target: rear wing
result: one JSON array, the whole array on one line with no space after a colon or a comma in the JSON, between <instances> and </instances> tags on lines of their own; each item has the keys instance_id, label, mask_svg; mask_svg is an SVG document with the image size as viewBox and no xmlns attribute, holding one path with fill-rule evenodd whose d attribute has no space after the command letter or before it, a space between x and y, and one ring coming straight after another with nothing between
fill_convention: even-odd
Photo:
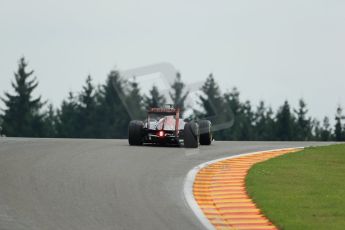
<instances>
[{"instance_id":1,"label":"rear wing","mask_svg":"<svg viewBox=\"0 0 345 230\"><path fill-rule=\"evenodd\" d=\"M168 115L175 115L179 113L179 109L177 108L178 109L172 108L150 108L148 111L149 114L153 114Z\"/></svg>"}]
</instances>

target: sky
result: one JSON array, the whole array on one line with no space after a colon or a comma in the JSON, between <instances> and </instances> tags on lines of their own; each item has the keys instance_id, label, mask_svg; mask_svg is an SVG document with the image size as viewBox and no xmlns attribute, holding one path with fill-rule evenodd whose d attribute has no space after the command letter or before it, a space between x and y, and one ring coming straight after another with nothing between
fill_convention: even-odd
<instances>
[{"instance_id":1,"label":"sky","mask_svg":"<svg viewBox=\"0 0 345 230\"><path fill-rule=\"evenodd\" d=\"M32 0L28 1L10 0L0 0L0 96L5 91L11 92L11 81L20 57L24 56L40 82L36 92L58 107L69 91L79 92L87 75L91 75L97 84L104 82L108 73L113 69L123 71L166 62L181 72L183 79L187 84L205 80L209 73L213 73L223 92L238 87L243 100L250 100L255 106L261 99L276 109L287 99L293 106L297 106L299 98L304 98L308 105L311 116L321 119L326 115L333 119L337 105L345 106L345 9L345 2L338 0L292 0L288 1L268 0L253 1L243 0L239 1L223 0L214 1L196 0L176 0L172 1L158 0L135 1L131 0L100 0L96 1L84 0ZM151 77L141 79L145 92L151 83L158 82Z\"/></svg>"}]
</instances>

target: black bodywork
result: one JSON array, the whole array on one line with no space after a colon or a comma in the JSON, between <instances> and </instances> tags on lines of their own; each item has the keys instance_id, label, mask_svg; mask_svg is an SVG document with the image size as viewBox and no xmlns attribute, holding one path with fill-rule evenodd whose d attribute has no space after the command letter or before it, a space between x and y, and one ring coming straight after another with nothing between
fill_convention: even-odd
<instances>
[{"instance_id":1,"label":"black bodywork","mask_svg":"<svg viewBox=\"0 0 345 230\"><path fill-rule=\"evenodd\" d=\"M144 144L150 144L169 145L178 145L183 144L184 137L183 136L183 130L180 131L178 136L176 136L174 131L164 131L164 136L159 136L159 132L155 131L157 130L151 130L145 129L143 130L144 134Z\"/></svg>"}]
</instances>

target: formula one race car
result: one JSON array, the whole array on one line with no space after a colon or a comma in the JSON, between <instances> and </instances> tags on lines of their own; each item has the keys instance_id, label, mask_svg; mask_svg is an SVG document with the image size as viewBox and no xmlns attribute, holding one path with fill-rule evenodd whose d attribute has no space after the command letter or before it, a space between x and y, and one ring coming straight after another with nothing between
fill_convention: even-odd
<instances>
[{"instance_id":1,"label":"formula one race car","mask_svg":"<svg viewBox=\"0 0 345 230\"><path fill-rule=\"evenodd\" d=\"M207 120L200 120L197 122L192 121L187 123L180 118L180 108L174 108L171 105L166 108L150 108L147 113L147 119L144 121L134 120L129 123L128 132L129 145L157 144L158 145L174 145L179 146L183 145L187 148L196 148L200 145L210 145L212 141L211 122Z\"/></svg>"}]
</instances>

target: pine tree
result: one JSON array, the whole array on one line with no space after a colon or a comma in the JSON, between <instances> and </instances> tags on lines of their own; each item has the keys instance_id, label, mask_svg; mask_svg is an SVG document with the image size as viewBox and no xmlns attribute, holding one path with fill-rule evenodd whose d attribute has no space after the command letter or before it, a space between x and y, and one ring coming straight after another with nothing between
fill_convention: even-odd
<instances>
[{"instance_id":1,"label":"pine tree","mask_svg":"<svg viewBox=\"0 0 345 230\"><path fill-rule=\"evenodd\" d=\"M312 135L311 130L312 132L312 125L311 118L307 118L307 116L308 110L306 106L307 106L303 99L300 99L299 102L299 109L294 111L297 116L296 128L295 133L297 140L301 141L305 141L310 140L310 139Z\"/></svg>"},{"instance_id":2,"label":"pine tree","mask_svg":"<svg viewBox=\"0 0 345 230\"><path fill-rule=\"evenodd\" d=\"M221 94L218 84L215 81L213 74L210 74L206 80L204 84L201 89L204 95L201 95L199 98L203 107L204 111L204 116L209 117L215 116L219 114L220 114L220 109L223 108L224 103Z\"/></svg>"},{"instance_id":3,"label":"pine tree","mask_svg":"<svg viewBox=\"0 0 345 230\"><path fill-rule=\"evenodd\" d=\"M330 118L326 117L323 120L323 125L320 132L320 137L321 141L330 141L332 138L332 131L329 119Z\"/></svg>"},{"instance_id":4,"label":"pine tree","mask_svg":"<svg viewBox=\"0 0 345 230\"><path fill-rule=\"evenodd\" d=\"M345 139L343 123L343 121L345 118L342 113L342 108L339 106L337 109L336 117L335 118L336 122L334 132L334 137L336 141L344 141Z\"/></svg>"},{"instance_id":5,"label":"pine tree","mask_svg":"<svg viewBox=\"0 0 345 230\"><path fill-rule=\"evenodd\" d=\"M86 109L91 109L95 107L96 104L94 95L95 91L95 88L92 82L92 79L90 75L86 78L85 84L82 89L82 91L79 96L79 100L82 108L88 110Z\"/></svg>"},{"instance_id":6,"label":"pine tree","mask_svg":"<svg viewBox=\"0 0 345 230\"><path fill-rule=\"evenodd\" d=\"M96 129L98 125L99 120L96 119L96 109L97 103L96 105L95 89L94 85L93 85L91 76L89 75L86 80L85 84L82 91L79 96L78 111L78 115L79 119L78 120L80 124L80 137L87 138L94 138L96 134Z\"/></svg>"},{"instance_id":7,"label":"pine tree","mask_svg":"<svg viewBox=\"0 0 345 230\"><path fill-rule=\"evenodd\" d=\"M44 132L43 137L48 137L50 138L55 137L57 136L57 132L56 127L57 119L56 114L54 108L52 104L51 103L48 107L48 110L45 115L43 120L44 122Z\"/></svg>"},{"instance_id":8,"label":"pine tree","mask_svg":"<svg viewBox=\"0 0 345 230\"><path fill-rule=\"evenodd\" d=\"M174 82L171 86L172 90L169 94L173 102L176 107L180 108L181 114L182 117L185 110L185 101L187 97L189 92L185 92L184 87L185 89L185 84L182 82L180 73L176 73L176 78Z\"/></svg>"},{"instance_id":9,"label":"pine tree","mask_svg":"<svg viewBox=\"0 0 345 230\"><path fill-rule=\"evenodd\" d=\"M57 135L58 137L67 138L76 138L80 137L80 132L81 127L78 114L79 114L78 108L78 104L76 99L72 92L70 92L67 100L63 100L61 107L57 112L57 116L56 127Z\"/></svg>"},{"instance_id":10,"label":"pine tree","mask_svg":"<svg viewBox=\"0 0 345 230\"><path fill-rule=\"evenodd\" d=\"M2 125L3 123L2 116L0 116L0 138L2 135Z\"/></svg>"},{"instance_id":11,"label":"pine tree","mask_svg":"<svg viewBox=\"0 0 345 230\"><path fill-rule=\"evenodd\" d=\"M132 120L135 120L142 119L145 117L145 113L143 107L144 107L143 96L141 95L139 86L135 78L133 81L129 82L129 91L127 96L126 101L127 110Z\"/></svg>"},{"instance_id":12,"label":"pine tree","mask_svg":"<svg viewBox=\"0 0 345 230\"><path fill-rule=\"evenodd\" d=\"M278 140L285 141L291 141L293 138L293 121L294 123L293 116L290 110L290 106L288 102L289 101L285 101L283 106L281 106L281 107L277 113L276 118L276 135L278 139Z\"/></svg>"},{"instance_id":13,"label":"pine tree","mask_svg":"<svg viewBox=\"0 0 345 230\"><path fill-rule=\"evenodd\" d=\"M166 100L164 96L160 94L160 93L157 87L156 88L155 84L149 92L149 96L145 96L144 103L146 108L150 108L161 107L166 103Z\"/></svg>"},{"instance_id":14,"label":"pine tree","mask_svg":"<svg viewBox=\"0 0 345 230\"><path fill-rule=\"evenodd\" d=\"M274 119L272 118L273 112L271 108L266 108L264 101L260 101L259 105L256 112L254 116L255 118L255 124L254 128L255 132L255 140L261 140L259 141L268 140L273 140L275 139L274 134Z\"/></svg>"},{"instance_id":15,"label":"pine tree","mask_svg":"<svg viewBox=\"0 0 345 230\"><path fill-rule=\"evenodd\" d=\"M265 140L267 135L267 125L266 116L267 110L265 105L263 101L261 101L260 100L259 105L255 114L255 122L256 138L259 140Z\"/></svg>"},{"instance_id":16,"label":"pine tree","mask_svg":"<svg viewBox=\"0 0 345 230\"><path fill-rule=\"evenodd\" d=\"M254 138L254 129L253 125L254 121L254 114L253 114L251 106L250 101L246 101L241 107L240 126L240 133L239 140L253 140Z\"/></svg>"},{"instance_id":17,"label":"pine tree","mask_svg":"<svg viewBox=\"0 0 345 230\"><path fill-rule=\"evenodd\" d=\"M241 127L241 112L242 104L240 100L240 94L237 88L235 87L229 92L225 93L223 97L224 99L226 112L224 113L228 121L232 121L232 126L228 129L224 130L224 139L229 140L238 140L240 139Z\"/></svg>"},{"instance_id":18,"label":"pine tree","mask_svg":"<svg viewBox=\"0 0 345 230\"><path fill-rule=\"evenodd\" d=\"M267 136L262 140L276 140L275 129L276 129L274 117L274 113L272 108L270 106L267 110L266 117L266 134Z\"/></svg>"},{"instance_id":19,"label":"pine tree","mask_svg":"<svg viewBox=\"0 0 345 230\"><path fill-rule=\"evenodd\" d=\"M240 97L240 93L236 87L234 87L231 91L224 94L224 98L226 102L226 104L230 107L234 114L238 114L240 112L241 106Z\"/></svg>"},{"instance_id":20,"label":"pine tree","mask_svg":"<svg viewBox=\"0 0 345 230\"><path fill-rule=\"evenodd\" d=\"M128 124L130 120L127 109L125 105L127 97L125 93L126 89L123 81L120 76L119 72L114 70L110 72L108 76L105 84L101 87L99 99L100 103L97 114L97 121L99 121L98 127L97 136L101 138L127 138L127 132Z\"/></svg>"},{"instance_id":21,"label":"pine tree","mask_svg":"<svg viewBox=\"0 0 345 230\"><path fill-rule=\"evenodd\" d=\"M40 113L40 110L44 104L41 100L41 96L33 99L32 96L33 91L37 88L38 84L36 78L30 78L35 71L26 71L27 64L24 58L21 58L18 65L18 69L15 74L15 81L11 83L15 93L11 94L6 92L5 95L6 98L1 98L4 103L6 107L4 113L1 117L3 121L2 126L2 134L7 136L22 137L38 137L43 136L44 123L43 120L43 114Z\"/></svg>"},{"instance_id":22,"label":"pine tree","mask_svg":"<svg viewBox=\"0 0 345 230\"><path fill-rule=\"evenodd\" d=\"M320 141L321 140L322 128L320 124L320 120L319 122L318 120L314 118L311 122L311 128L312 126L311 134L310 138L308 140Z\"/></svg>"},{"instance_id":23,"label":"pine tree","mask_svg":"<svg viewBox=\"0 0 345 230\"><path fill-rule=\"evenodd\" d=\"M218 85L215 80L212 74L210 74L201 88L203 95L199 95L200 103L204 111L195 111L199 118L207 118L213 123L213 127L215 131L214 134L215 139L223 140L226 136L226 130L221 130L217 131L217 127L228 120L226 118L226 107ZM221 128L223 127L218 127Z\"/></svg>"}]
</instances>

